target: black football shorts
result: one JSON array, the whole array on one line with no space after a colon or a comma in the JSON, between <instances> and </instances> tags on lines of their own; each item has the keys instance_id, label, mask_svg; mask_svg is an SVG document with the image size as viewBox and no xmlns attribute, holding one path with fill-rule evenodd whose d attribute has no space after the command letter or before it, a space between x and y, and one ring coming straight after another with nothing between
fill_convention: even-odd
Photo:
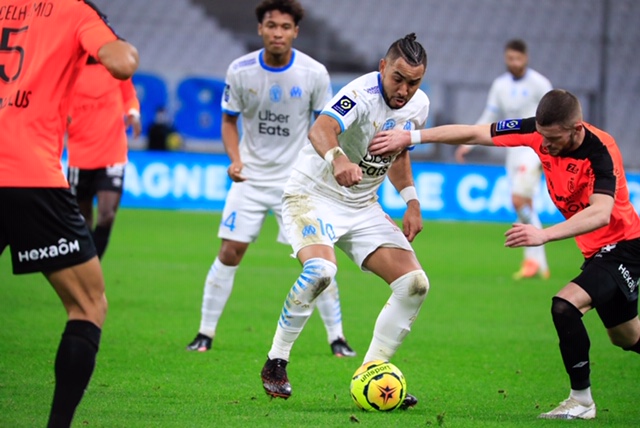
<instances>
[{"instance_id":1,"label":"black football shorts","mask_svg":"<svg viewBox=\"0 0 640 428\"><path fill-rule=\"evenodd\" d=\"M638 280L640 276L640 238L628 241L624 241L601 248L599 252L584 262L581 268L583 272L573 280L590 295L592 302L606 328L611 328L630 320L638 315Z\"/></svg>"},{"instance_id":2,"label":"black football shorts","mask_svg":"<svg viewBox=\"0 0 640 428\"><path fill-rule=\"evenodd\" d=\"M79 210L75 198L67 188L0 188L0 255L7 245L11 249L13 273L18 274L37 272L50 272L83 263L97 255L91 235Z\"/></svg>"},{"instance_id":3,"label":"black football shorts","mask_svg":"<svg viewBox=\"0 0 640 428\"><path fill-rule=\"evenodd\" d=\"M70 185L71 193L75 195L78 201L92 200L99 191L110 191L122 193L124 181L125 164L116 164L104 168L94 169L82 169L75 167L68 167L67 179Z\"/></svg>"}]
</instances>

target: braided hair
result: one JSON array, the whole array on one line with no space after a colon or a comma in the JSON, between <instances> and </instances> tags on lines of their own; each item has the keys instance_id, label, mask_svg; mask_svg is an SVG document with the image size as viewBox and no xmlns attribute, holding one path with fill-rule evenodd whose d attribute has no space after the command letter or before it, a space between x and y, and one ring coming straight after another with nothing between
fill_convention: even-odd
<instances>
[{"instance_id":1,"label":"braided hair","mask_svg":"<svg viewBox=\"0 0 640 428\"><path fill-rule=\"evenodd\" d=\"M418 66L422 64L426 70L427 64L427 54L424 48L420 43L416 41L416 33L410 33L403 38L395 41L389 48L385 56L388 61L392 62L401 57L411 66Z\"/></svg>"}]
</instances>

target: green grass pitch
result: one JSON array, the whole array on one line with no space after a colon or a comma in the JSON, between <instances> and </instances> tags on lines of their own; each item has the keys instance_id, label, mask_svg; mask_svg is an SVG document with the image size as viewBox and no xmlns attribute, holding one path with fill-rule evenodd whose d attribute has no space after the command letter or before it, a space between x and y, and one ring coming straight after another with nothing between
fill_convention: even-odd
<instances>
[{"instance_id":1,"label":"green grass pitch","mask_svg":"<svg viewBox=\"0 0 640 428\"><path fill-rule=\"evenodd\" d=\"M431 290L413 329L394 359L407 378L408 390L421 400L417 407L406 412L367 413L357 410L348 393L349 382L367 348L377 314L390 294L387 285L373 275L362 273L338 251L340 285L344 326L349 343L360 353L354 360L332 357L320 318L315 313L294 347L289 372L294 394L289 400L271 400L263 393L259 373L266 357L284 298L300 270L288 247L275 243L276 224L270 216L258 241L251 246L237 274L234 291L222 317L211 353L188 353L184 348L198 330L203 279L220 245L215 233L220 219L218 214L121 209L103 265L110 305L95 373L74 420L74 427L344 427L531 427L566 426L568 422L536 420L538 413L549 410L568 395L568 381L562 365L550 314L551 296L578 272L581 256L572 240L547 245L552 275L550 280L511 281L511 273L518 267L522 251L503 247L503 234L509 225L428 221L413 246L431 281ZM45 426L53 389L53 360L66 317L62 306L42 275L11 276L8 249L0 259L0 428ZM595 311L584 318L592 341L592 383L599 414L595 421L568 424L593 427L640 427L640 409L638 405L640 370L638 356L611 346Z\"/></svg>"}]
</instances>

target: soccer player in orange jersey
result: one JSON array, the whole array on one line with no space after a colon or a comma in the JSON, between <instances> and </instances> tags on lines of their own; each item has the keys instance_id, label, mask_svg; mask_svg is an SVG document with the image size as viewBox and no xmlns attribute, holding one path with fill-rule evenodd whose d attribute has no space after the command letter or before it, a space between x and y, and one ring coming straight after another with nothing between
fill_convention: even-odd
<instances>
[{"instance_id":1,"label":"soccer player in orange jersey","mask_svg":"<svg viewBox=\"0 0 640 428\"><path fill-rule=\"evenodd\" d=\"M541 160L551 198L566 220L546 228L538 228L530 224L515 224L505 234L507 247L537 246L553 241L574 237L585 259L580 273L553 297L551 312L559 339L560 351L571 385L570 396L554 409L539 416L546 419L593 419L597 414L590 387L589 337L582 320L583 313L595 308L613 344L625 350L640 353L640 321L638 317L638 279L640 275L640 219L631 204L621 154L613 138L605 132L583 121L580 103L574 95L564 90L552 90L543 96L537 107L535 118L506 120L486 125L447 125L421 131L403 132L387 131L378 135L369 147L373 154L392 152L419 142L492 145L505 147L526 146L532 148Z\"/></svg>"},{"instance_id":2,"label":"soccer player in orange jersey","mask_svg":"<svg viewBox=\"0 0 640 428\"><path fill-rule=\"evenodd\" d=\"M102 271L91 237L68 186L60 161L68 113L76 78L90 55L102 63L113 76L122 79L130 78L138 66L138 54L133 46L119 39L106 22L103 15L88 2L75 0L36 2L29 0L3 0L0 6L0 119L3 128L0 137L0 250L10 246L14 274L42 272L57 293L67 312L68 319L55 359L55 389L48 423L48 427L69 427L76 408L92 375L107 307Z\"/></svg>"},{"instance_id":3,"label":"soccer player in orange jersey","mask_svg":"<svg viewBox=\"0 0 640 428\"><path fill-rule=\"evenodd\" d=\"M81 72L76 85L69 118L67 147L68 151L68 179L71 191L76 197L80 210L92 235L98 256L102 258L107 246L123 190L125 165L127 161L128 139L126 133L126 126L132 124L134 137L138 137L141 129L140 118L140 107L131 78L123 81L115 79L100 63L90 56L87 65ZM93 200L97 195L97 220L94 228L93 213Z\"/></svg>"}]
</instances>

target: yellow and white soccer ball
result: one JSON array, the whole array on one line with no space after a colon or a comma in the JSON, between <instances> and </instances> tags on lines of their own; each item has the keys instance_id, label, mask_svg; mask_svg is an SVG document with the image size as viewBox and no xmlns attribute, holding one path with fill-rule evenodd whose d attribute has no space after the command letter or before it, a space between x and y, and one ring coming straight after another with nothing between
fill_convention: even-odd
<instances>
[{"instance_id":1,"label":"yellow and white soccer ball","mask_svg":"<svg viewBox=\"0 0 640 428\"><path fill-rule=\"evenodd\" d=\"M393 364L383 361L372 361L364 364L356 370L351 380L350 389L351 395L357 406L364 410L371 411L391 411L399 407L403 402L407 393L407 388L405 378L401 371Z\"/></svg>"}]
</instances>

